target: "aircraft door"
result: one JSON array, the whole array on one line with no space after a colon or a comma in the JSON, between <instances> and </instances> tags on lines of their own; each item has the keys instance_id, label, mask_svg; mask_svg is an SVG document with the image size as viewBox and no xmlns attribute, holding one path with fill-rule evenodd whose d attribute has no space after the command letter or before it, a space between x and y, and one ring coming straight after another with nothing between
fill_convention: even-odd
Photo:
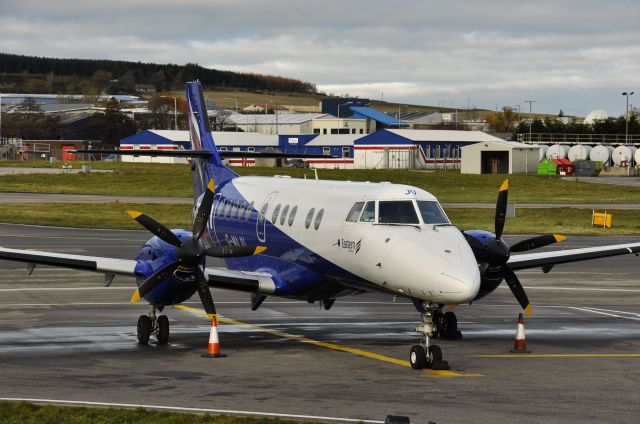
<instances>
[{"instance_id":1,"label":"aircraft door","mask_svg":"<svg viewBox=\"0 0 640 424\"><path fill-rule=\"evenodd\" d=\"M257 237L260 242L266 242L266 232L267 214L270 204L278 194L277 190L268 194L263 203L259 212L256 224L256 233Z\"/></svg>"}]
</instances>

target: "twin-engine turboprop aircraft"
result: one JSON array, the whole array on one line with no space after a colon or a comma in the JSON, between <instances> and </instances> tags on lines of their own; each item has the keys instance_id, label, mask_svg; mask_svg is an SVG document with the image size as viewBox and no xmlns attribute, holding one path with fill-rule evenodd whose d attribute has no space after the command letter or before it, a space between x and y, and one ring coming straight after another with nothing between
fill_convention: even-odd
<instances>
[{"instance_id":1,"label":"twin-engine turboprop aircraft","mask_svg":"<svg viewBox=\"0 0 640 424\"><path fill-rule=\"evenodd\" d=\"M65 267L105 273L110 280L115 274L135 276L139 285L132 298L133 303L142 298L151 304L151 312L138 318L138 340L145 344L153 331L159 343L168 342L169 324L166 316L156 316L156 311L185 301L197 292L207 313L212 316L216 313L209 286L251 292L251 308L256 310L267 296L278 296L310 302L320 301L328 311L337 298L366 292L383 292L412 299L422 319L416 329L421 335L420 343L411 349L410 360L414 368L446 368L440 348L429 343L432 336L458 338L457 320L453 312L442 313L446 305L467 303L488 295L505 279L525 312L530 312L529 301L514 271L538 266L547 273L555 264L640 252L640 243L626 244L540 253L510 254L530 250L563 240L561 236L548 235L531 238L509 247L502 239L508 191L507 181L500 189L496 207L495 234L484 231L461 231L452 225L435 197L422 189L402 184L347 182L264 177L241 177L223 164L211 134L200 83L187 83L186 94L192 150L176 152L138 152L149 155L177 155L190 157L195 197L192 231L171 230L142 213L130 211L130 215L154 235L144 245L135 260L128 260L0 248L0 259ZM205 267L207 256L224 258L226 268Z\"/></svg>"}]
</instances>

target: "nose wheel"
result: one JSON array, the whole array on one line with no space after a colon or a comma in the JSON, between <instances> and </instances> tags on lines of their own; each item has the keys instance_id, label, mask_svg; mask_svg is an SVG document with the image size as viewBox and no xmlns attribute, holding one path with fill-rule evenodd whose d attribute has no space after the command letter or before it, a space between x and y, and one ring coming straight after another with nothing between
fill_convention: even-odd
<instances>
[{"instance_id":1,"label":"nose wheel","mask_svg":"<svg viewBox=\"0 0 640 424\"><path fill-rule=\"evenodd\" d=\"M148 344L150 339L151 333L155 333L158 344L166 344L169 339L169 321L167 316L161 315L156 318L156 307L152 304L150 313L147 315L141 315L138 320L137 327L137 336L139 344Z\"/></svg>"},{"instance_id":2,"label":"nose wheel","mask_svg":"<svg viewBox=\"0 0 640 424\"><path fill-rule=\"evenodd\" d=\"M442 351L438 345L430 345L430 340L434 331L434 314L440 308L438 304L426 301L422 303L422 311L421 316L422 320L422 324L416 327L416 331L422 335L421 340L419 345L414 345L411 350L410 355L410 364L413 369L422 369L427 368L435 370L446 370L450 369L448 363L442 359Z\"/></svg>"}]
</instances>

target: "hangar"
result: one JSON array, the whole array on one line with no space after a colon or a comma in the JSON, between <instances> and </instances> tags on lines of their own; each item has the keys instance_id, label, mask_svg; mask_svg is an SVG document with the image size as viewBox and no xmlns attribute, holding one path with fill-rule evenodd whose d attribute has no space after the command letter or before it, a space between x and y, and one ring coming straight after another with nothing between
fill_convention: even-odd
<instances>
[{"instance_id":1,"label":"hangar","mask_svg":"<svg viewBox=\"0 0 640 424\"><path fill-rule=\"evenodd\" d=\"M500 139L489 140L462 147L461 164L461 173L472 174L535 173L538 165L539 151L539 147L516 142L505 141Z\"/></svg>"},{"instance_id":2,"label":"hangar","mask_svg":"<svg viewBox=\"0 0 640 424\"><path fill-rule=\"evenodd\" d=\"M404 129L384 129L355 140L354 150L355 168L406 168L443 169L460 168L460 147L482 142L497 141L501 139L479 131L422 130Z\"/></svg>"}]
</instances>

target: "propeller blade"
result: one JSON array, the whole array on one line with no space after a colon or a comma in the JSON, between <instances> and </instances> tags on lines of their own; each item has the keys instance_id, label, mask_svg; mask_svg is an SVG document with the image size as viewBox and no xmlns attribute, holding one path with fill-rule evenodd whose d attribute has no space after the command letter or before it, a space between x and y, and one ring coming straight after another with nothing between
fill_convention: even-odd
<instances>
[{"instance_id":1,"label":"propeller blade","mask_svg":"<svg viewBox=\"0 0 640 424\"><path fill-rule=\"evenodd\" d=\"M559 242L560 242L566 239L564 236L556 234L548 234L530 238L519 242L513 245L510 250L512 252L522 252L535 249Z\"/></svg>"},{"instance_id":2,"label":"propeller blade","mask_svg":"<svg viewBox=\"0 0 640 424\"><path fill-rule=\"evenodd\" d=\"M131 299L131 304L135 303L142 297L143 297L155 288L159 284L166 279L179 267L180 263L179 261L174 261L159 270L144 281L138 288L134 293Z\"/></svg>"},{"instance_id":3,"label":"propeller blade","mask_svg":"<svg viewBox=\"0 0 640 424\"><path fill-rule=\"evenodd\" d=\"M518 302L525 312L527 316L531 316L531 306L529 302L528 298L520 282L515 273L507 266L503 266L504 276L506 282L509 287L516 298Z\"/></svg>"},{"instance_id":4,"label":"propeller blade","mask_svg":"<svg viewBox=\"0 0 640 424\"><path fill-rule=\"evenodd\" d=\"M496 240L500 240L503 232L505 221L506 211L508 196L508 180L505 180L502 184L498 195L496 203L495 226L495 230Z\"/></svg>"},{"instance_id":5,"label":"propeller blade","mask_svg":"<svg viewBox=\"0 0 640 424\"><path fill-rule=\"evenodd\" d=\"M214 191L215 187L213 178L211 179L208 184L205 192L195 217L193 227L193 237L195 241L198 241L206 228L207 223L209 219L214 198Z\"/></svg>"},{"instance_id":6,"label":"propeller blade","mask_svg":"<svg viewBox=\"0 0 640 424\"><path fill-rule=\"evenodd\" d=\"M135 220L152 233L167 243L177 247L183 246L179 238L163 225L156 221L152 218L140 212L136 211L127 211L130 217Z\"/></svg>"},{"instance_id":7,"label":"propeller blade","mask_svg":"<svg viewBox=\"0 0 640 424\"><path fill-rule=\"evenodd\" d=\"M202 270L198 266L196 269L197 286L197 290L204 308L209 318L212 318L216 313L215 305L214 304L211 293L209 289L208 282Z\"/></svg>"},{"instance_id":8,"label":"propeller blade","mask_svg":"<svg viewBox=\"0 0 640 424\"><path fill-rule=\"evenodd\" d=\"M206 250L206 255L211 257L224 258L229 258L250 256L258 254L264 252L267 248L263 246L232 246L229 245L225 246L220 246L212 247Z\"/></svg>"}]
</instances>

